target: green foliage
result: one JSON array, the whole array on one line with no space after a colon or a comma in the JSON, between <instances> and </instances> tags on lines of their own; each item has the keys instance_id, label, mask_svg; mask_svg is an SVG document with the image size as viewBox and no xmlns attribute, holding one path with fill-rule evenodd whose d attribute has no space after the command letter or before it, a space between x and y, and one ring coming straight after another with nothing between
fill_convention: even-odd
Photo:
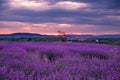
<instances>
[{"instance_id":1,"label":"green foliage","mask_svg":"<svg viewBox=\"0 0 120 80\"><path fill-rule=\"evenodd\" d=\"M115 42L115 45L119 45L120 47L120 40L119 40Z\"/></svg>"},{"instance_id":2,"label":"green foliage","mask_svg":"<svg viewBox=\"0 0 120 80\"><path fill-rule=\"evenodd\" d=\"M64 62L60 63L55 65L55 70L58 71L59 71L64 68L67 64Z\"/></svg>"},{"instance_id":3,"label":"green foliage","mask_svg":"<svg viewBox=\"0 0 120 80\"><path fill-rule=\"evenodd\" d=\"M101 59L108 59L108 56L104 54L101 54L97 52L82 52L84 53L80 53L80 56L87 58L94 58L95 57Z\"/></svg>"},{"instance_id":4,"label":"green foliage","mask_svg":"<svg viewBox=\"0 0 120 80\"><path fill-rule=\"evenodd\" d=\"M26 48L26 51L30 54L31 54L35 53L35 49L33 48Z\"/></svg>"},{"instance_id":5,"label":"green foliage","mask_svg":"<svg viewBox=\"0 0 120 80\"><path fill-rule=\"evenodd\" d=\"M45 56L51 61L56 60L54 59L59 58L63 56L62 54L56 53L56 51L50 51L46 53L45 52Z\"/></svg>"},{"instance_id":6,"label":"green foliage","mask_svg":"<svg viewBox=\"0 0 120 80\"><path fill-rule=\"evenodd\" d=\"M2 46L0 46L0 50L1 50L5 47Z\"/></svg>"},{"instance_id":7,"label":"green foliage","mask_svg":"<svg viewBox=\"0 0 120 80\"><path fill-rule=\"evenodd\" d=\"M95 43L108 44L116 45L120 46L120 38L97 38L99 39L95 38L88 38L87 40L87 37L85 41L84 39L83 41L79 39L68 40L66 36L59 36L57 37L53 37L39 38L23 38L25 37L21 38L0 38L0 41L11 41L24 42L58 42L56 41L67 42L69 41L74 42L84 42ZM99 42L96 41L97 39L98 41Z\"/></svg>"},{"instance_id":8,"label":"green foliage","mask_svg":"<svg viewBox=\"0 0 120 80\"><path fill-rule=\"evenodd\" d=\"M95 78L95 80L102 80L106 78L106 74L105 71L102 71L98 70L100 71L96 70L98 71L92 71L90 72L90 76Z\"/></svg>"}]
</instances>

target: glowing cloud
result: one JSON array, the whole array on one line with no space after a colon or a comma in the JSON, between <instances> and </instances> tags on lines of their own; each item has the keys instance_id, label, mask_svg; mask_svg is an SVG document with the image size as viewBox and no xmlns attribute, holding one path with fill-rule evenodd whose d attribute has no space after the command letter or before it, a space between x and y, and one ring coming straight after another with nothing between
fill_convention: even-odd
<instances>
[{"instance_id":1,"label":"glowing cloud","mask_svg":"<svg viewBox=\"0 0 120 80\"><path fill-rule=\"evenodd\" d=\"M73 25L67 24L59 24L60 27L71 27Z\"/></svg>"},{"instance_id":2,"label":"glowing cloud","mask_svg":"<svg viewBox=\"0 0 120 80\"><path fill-rule=\"evenodd\" d=\"M61 2L56 3L55 7L56 6L64 9L71 10L75 10L81 8L88 7L89 5L85 3L81 3L69 1L65 1Z\"/></svg>"},{"instance_id":3,"label":"glowing cloud","mask_svg":"<svg viewBox=\"0 0 120 80\"><path fill-rule=\"evenodd\" d=\"M38 2L31 0L33 1L29 0L20 1L22 0L11 0L10 2L10 6L13 8L24 8L34 10L38 9L36 10L40 9L38 10L46 10L50 8L48 5L49 5L49 2L46 1L42 1Z\"/></svg>"},{"instance_id":4,"label":"glowing cloud","mask_svg":"<svg viewBox=\"0 0 120 80\"><path fill-rule=\"evenodd\" d=\"M80 3L76 2L68 1L63 1L57 2L53 4L51 4L51 3L47 1L39 0L39 2L37 2L33 0L23 0L25 1L17 0L10 0L10 3L9 3L12 8L24 8L32 10L39 10L37 11L44 10L55 9L56 8L60 9L75 10L81 8L88 7L89 5L85 3L82 3L78 2Z\"/></svg>"}]
</instances>

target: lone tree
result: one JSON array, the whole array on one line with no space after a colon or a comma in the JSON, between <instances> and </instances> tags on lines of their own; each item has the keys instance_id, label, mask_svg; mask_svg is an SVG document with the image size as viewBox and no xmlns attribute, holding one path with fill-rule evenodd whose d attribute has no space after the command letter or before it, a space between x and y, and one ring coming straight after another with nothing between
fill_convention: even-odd
<instances>
[{"instance_id":1,"label":"lone tree","mask_svg":"<svg viewBox=\"0 0 120 80\"><path fill-rule=\"evenodd\" d=\"M67 38L66 37L66 33L62 31L57 31L58 33L58 35L60 39L62 42L66 42Z\"/></svg>"}]
</instances>

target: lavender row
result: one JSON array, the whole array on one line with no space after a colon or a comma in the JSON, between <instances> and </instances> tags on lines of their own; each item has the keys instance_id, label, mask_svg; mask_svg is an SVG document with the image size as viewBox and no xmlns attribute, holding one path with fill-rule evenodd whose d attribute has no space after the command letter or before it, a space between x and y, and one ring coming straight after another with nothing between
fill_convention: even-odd
<instances>
[{"instance_id":1,"label":"lavender row","mask_svg":"<svg viewBox=\"0 0 120 80\"><path fill-rule=\"evenodd\" d=\"M47 42L0 42L0 80L119 80L120 78L120 46L116 46L103 44L87 43L74 43L54 42L51 43Z\"/></svg>"}]
</instances>

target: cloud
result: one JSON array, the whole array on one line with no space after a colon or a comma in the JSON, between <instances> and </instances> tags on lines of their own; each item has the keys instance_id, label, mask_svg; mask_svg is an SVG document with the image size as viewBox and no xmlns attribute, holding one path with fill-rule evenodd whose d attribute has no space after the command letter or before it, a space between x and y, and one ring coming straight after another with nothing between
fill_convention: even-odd
<instances>
[{"instance_id":1,"label":"cloud","mask_svg":"<svg viewBox=\"0 0 120 80\"><path fill-rule=\"evenodd\" d=\"M49 2L45 1L35 2L37 1L29 0L23 0L25 1L17 0L11 0L9 4L11 8L16 9L23 8L33 10L46 10L50 9L49 4Z\"/></svg>"},{"instance_id":2,"label":"cloud","mask_svg":"<svg viewBox=\"0 0 120 80\"><path fill-rule=\"evenodd\" d=\"M56 31L57 30L63 30L72 32L77 33L85 33L83 32L90 33L94 33L94 34L99 32L100 33L102 34L102 30L105 33L116 32L117 33L119 29L120 23L120 0L78 0L21 0L0 0L0 28L3 30L7 30L9 25L9 30L11 29L14 31L20 31L37 32L39 33L38 29L39 30L44 33L44 29L46 33L47 31L51 33ZM90 25L90 29L89 27Z\"/></svg>"},{"instance_id":3,"label":"cloud","mask_svg":"<svg viewBox=\"0 0 120 80\"><path fill-rule=\"evenodd\" d=\"M62 2L58 2L53 6L60 8L62 8L68 10L74 10L87 7L90 6L89 4L77 2L67 1L60 1Z\"/></svg>"},{"instance_id":4,"label":"cloud","mask_svg":"<svg viewBox=\"0 0 120 80\"><path fill-rule=\"evenodd\" d=\"M107 26L112 25L116 26L120 25L119 22L120 20L118 18L119 15L117 14L120 12L114 12L114 10L107 11L103 10L99 11L100 10L83 9L79 11L80 10L76 11L60 10L55 10L39 11L39 12L23 9L17 9L19 10L6 11L6 14L4 11L3 15L1 12L1 16L0 20L5 21L5 20L10 21L17 21L24 22L39 23L43 23L47 22L56 23L67 24L65 23L70 24L88 24L101 25L105 25ZM114 17L110 17L111 16L115 16ZM110 16L108 17L106 16Z\"/></svg>"},{"instance_id":5,"label":"cloud","mask_svg":"<svg viewBox=\"0 0 120 80\"><path fill-rule=\"evenodd\" d=\"M3 33L1 34L6 33L25 32L39 33L42 34L57 34L57 31L60 30L66 32L68 34L73 34L71 33L78 34L111 34L109 33L114 34L118 34L120 29L120 27L119 26L113 27L115 26L108 26L110 27L106 26L100 25L80 24L67 24L51 23L31 23L19 22L11 21L13 22L5 21L0 21L0 33Z\"/></svg>"},{"instance_id":6,"label":"cloud","mask_svg":"<svg viewBox=\"0 0 120 80\"><path fill-rule=\"evenodd\" d=\"M81 8L88 7L89 5L85 3L76 2L70 1L61 1L54 3L52 3L48 1L39 0L39 2L37 2L33 0L23 0L25 1L17 0L11 0L9 3L10 7L14 9L24 8L27 9L31 10L40 11L48 10L58 8L59 9L74 10Z\"/></svg>"},{"instance_id":7,"label":"cloud","mask_svg":"<svg viewBox=\"0 0 120 80\"><path fill-rule=\"evenodd\" d=\"M62 27L71 27L73 25L67 24L60 24L57 26Z\"/></svg>"}]
</instances>

